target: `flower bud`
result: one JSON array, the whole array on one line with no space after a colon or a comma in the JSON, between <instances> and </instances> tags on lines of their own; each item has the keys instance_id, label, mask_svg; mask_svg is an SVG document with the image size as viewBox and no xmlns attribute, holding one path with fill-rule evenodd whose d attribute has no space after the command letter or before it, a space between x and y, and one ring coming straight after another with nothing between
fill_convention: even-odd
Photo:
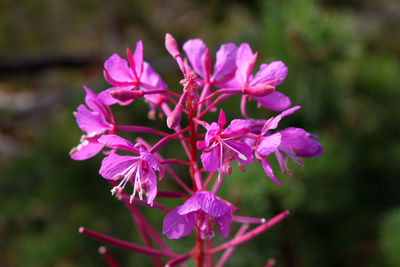
<instances>
[{"instance_id":1,"label":"flower bud","mask_svg":"<svg viewBox=\"0 0 400 267\"><path fill-rule=\"evenodd\" d=\"M260 97L265 96L271 93L275 90L275 87L269 84L261 84L263 85L254 86L245 88L242 90L243 94L253 96Z\"/></svg>"},{"instance_id":2,"label":"flower bud","mask_svg":"<svg viewBox=\"0 0 400 267\"><path fill-rule=\"evenodd\" d=\"M179 47L176 40L173 38L171 34L167 33L165 37L165 46L168 52L175 58L180 56Z\"/></svg>"},{"instance_id":3,"label":"flower bud","mask_svg":"<svg viewBox=\"0 0 400 267\"><path fill-rule=\"evenodd\" d=\"M139 97L143 97L144 93L144 91L140 90L119 89L117 89L112 91L111 90L110 94L112 97L122 102L125 102L130 100L134 100L134 99Z\"/></svg>"},{"instance_id":4,"label":"flower bud","mask_svg":"<svg viewBox=\"0 0 400 267\"><path fill-rule=\"evenodd\" d=\"M179 126L181 120L181 116L183 108L181 104L179 103L178 103L174 110L170 113L167 119L167 124L168 128L173 129Z\"/></svg>"}]
</instances>

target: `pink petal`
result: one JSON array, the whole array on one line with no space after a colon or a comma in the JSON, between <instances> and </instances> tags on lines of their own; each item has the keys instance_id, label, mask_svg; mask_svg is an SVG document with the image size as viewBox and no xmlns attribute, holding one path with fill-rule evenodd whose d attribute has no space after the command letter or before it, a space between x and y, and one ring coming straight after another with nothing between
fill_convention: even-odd
<instances>
[{"instance_id":1,"label":"pink petal","mask_svg":"<svg viewBox=\"0 0 400 267\"><path fill-rule=\"evenodd\" d=\"M238 119L233 119L230 124L223 132L223 134L224 138L241 135L249 132L253 124L252 122L248 120Z\"/></svg>"},{"instance_id":2,"label":"pink petal","mask_svg":"<svg viewBox=\"0 0 400 267\"><path fill-rule=\"evenodd\" d=\"M85 105L81 104L82 105L79 105L76 114L75 112L76 121L78 125L81 129L87 133L87 135L92 136L100 134L105 132L105 131L110 129L110 124L107 123L103 115L103 114L96 112L91 112Z\"/></svg>"},{"instance_id":3,"label":"pink petal","mask_svg":"<svg viewBox=\"0 0 400 267\"><path fill-rule=\"evenodd\" d=\"M167 88L167 84L163 81L160 75L154 71L154 70L149 63L144 61L143 64L143 71L141 79L141 82L145 83L157 88L165 89ZM141 89L145 90L147 89L143 88Z\"/></svg>"},{"instance_id":4,"label":"pink petal","mask_svg":"<svg viewBox=\"0 0 400 267\"><path fill-rule=\"evenodd\" d=\"M217 81L225 78L225 76L229 75L235 71L236 69L236 53L237 49L236 45L232 43L227 43L229 44L223 44L217 52L216 57L216 61L212 78L213 81Z\"/></svg>"},{"instance_id":5,"label":"pink petal","mask_svg":"<svg viewBox=\"0 0 400 267\"><path fill-rule=\"evenodd\" d=\"M261 156L265 157L272 153L276 151L281 143L281 138L282 138L280 133L276 133L268 136L262 137L257 148L257 154L261 155Z\"/></svg>"},{"instance_id":6,"label":"pink petal","mask_svg":"<svg viewBox=\"0 0 400 267\"><path fill-rule=\"evenodd\" d=\"M98 140L98 142L103 144L106 146L111 148L124 150L136 152L137 153L138 152L137 150L131 142L117 135L111 134L101 136Z\"/></svg>"},{"instance_id":7,"label":"pink petal","mask_svg":"<svg viewBox=\"0 0 400 267\"><path fill-rule=\"evenodd\" d=\"M209 127L207 130L205 137L205 144L207 148L209 146L212 139L213 138L215 137L220 130L220 126L217 123L213 122Z\"/></svg>"},{"instance_id":8,"label":"pink petal","mask_svg":"<svg viewBox=\"0 0 400 267\"><path fill-rule=\"evenodd\" d=\"M249 66L251 63L254 56L254 55L250 47L247 43L242 43L244 44L241 44L237 51L236 58L236 67L237 65L236 77L237 81L242 85L247 82L250 77L248 76L249 72Z\"/></svg>"},{"instance_id":9,"label":"pink petal","mask_svg":"<svg viewBox=\"0 0 400 267\"><path fill-rule=\"evenodd\" d=\"M260 69L256 74L254 78L251 82L252 85L260 84L277 79L277 83L273 86L277 86L281 84L286 77L288 72L288 69L282 61L275 61L269 64L261 64Z\"/></svg>"},{"instance_id":10,"label":"pink petal","mask_svg":"<svg viewBox=\"0 0 400 267\"><path fill-rule=\"evenodd\" d=\"M128 65L127 61L123 59L117 54L114 54L105 62L104 67L110 77L114 80L118 82L131 82L135 80L132 72Z\"/></svg>"},{"instance_id":11,"label":"pink petal","mask_svg":"<svg viewBox=\"0 0 400 267\"><path fill-rule=\"evenodd\" d=\"M76 146L76 150L71 154L71 158L75 160L85 160L94 156L100 152L104 146L105 145L95 142L91 142L87 141L86 143L85 141L77 147Z\"/></svg>"},{"instance_id":12,"label":"pink petal","mask_svg":"<svg viewBox=\"0 0 400 267\"><path fill-rule=\"evenodd\" d=\"M181 215L178 214L177 211L182 206L178 206L169 212L165 217L163 223L163 228L162 233L168 237L170 239L178 239L181 237L189 235L194 227L195 223L195 216L193 213Z\"/></svg>"},{"instance_id":13,"label":"pink petal","mask_svg":"<svg viewBox=\"0 0 400 267\"><path fill-rule=\"evenodd\" d=\"M280 111L290 107L291 103L290 98L285 95L282 93L275 91L273 91L273 92L265 96L261 97L256 97L256 99L264 108L269 109L275 111Z\"/></svg>"},{"instance_id":14,"label":"pink petal","mask_svg":"<svg viewBox=\"0 0 400 267\"><path fill-rule=\"evenodd\" d=\"M205 170L211 172L216 171L219 169L220 161L219 144L218 146L212 149L210 150L212 151L203 151L201 155L201 159L203 166Z\"/></svg>"},{"instance_id":15,"label":"pink petal","mask_svg":"<svg viewBox=\"0 0 400 267\"><path fill-rule=\"evenodd\" d=\"M266 158L262 158L264 159L259 159L266 173L273 182L280 186L282 185L280 181L274 176L273 170L270 164L267 160Z\"/></svg>"},{"instance_id":16,"label":"pink petal","mask_svg":"<svg viewBox=\"0 0 400 267\"><path fill-rule=\"evenodd\" d=\"M138 160L138 157L126 156L120 156L114 153L111 153L111 154L103 159L99 173L106 179L114 179L116 175L122 173L123 171L129 167Z\"/></svg>"},{"instance_id":17,"label":"pink petal","mask_svg":"<svg viewBox=\"0 0 400 267\"><path fill-rule=\"evenodd\" d=\"M99 113L103 112L102 111L99 106L103 104L96 94L92 92L92 90L85 86L83 86L84 89L86 93L85 100L86 105L93 111L95 111Z\"/></svg>"},{"instance_id":18,"label":"pink petal","mask_svg":"<svg viewBox=\"0 0 400 267\"><path fill-rule=\"evenodd\" d=\"M218 229L222 237L227 238L229 234L231 224L232 220L232 211L229 209L226 213L219 217L215 217L215 221L218 227Z\"/></svg>"},{"instance_id":19,"label":"pink petal","mask_svg":"<svg viewBox=\"0 0 400 267\"><path fill-rule=\"evenodd\" d=\"M155 156L144 149L143 148L139 148L140 154L140 158L148 163L151 168L160 172L161 170L161 168Z\"/></svg>"},{"instance_id":20,"label":"pink petal","mask_svg":"<svg viewBox=\"0 0 400 267\"><path fill-rule=\"evenodd\" d=\"M140 40L136 43L136 47L135 52L133 56L134 58L135 66L131 66L132 68L134 67L138 78L140 78L142 73L143 65L143 44L141 40Z\"/></svg>"},{"instance_id":21,"label":"pink petal","mask_svg":"<svg viewBox=\"0 0 400 267\"><path fill-rule=\"evenodd\" d=\"M247 144L243 142L233 141L234 140L225 141L225 143L230 147L234 149L236 151L233 151L236 155L239 162L247 164L251 164L254 158L252 148Z\"/></svg>"},{"instance_id":22,"label":"pink petal","mask_svg":"<svg viewBox=\"0 0 400 267\"><path fill-rule=\"evenodd\" d=\"M109 106L118 103L119 101L111 96L110 93L112 91L121 88L119 87L112 87L108 89L101 92L98 96L98 97L103 104Z\"/></svg>"},{"instance_id":23,"label":"pink petal","mask_svg":"<svg viewBox=\"0 0 400 267\"><path fill-rule=\"evenodd\" d=\"M294 149L296 155L303 157L314 157L322 155L322 148L321 144L317 141L313 139L314 135L311 134L300 128L290 127L279 132L282 136L282 146L288 147L290 149Z\"/></svg>"},{"instance_id":24,"label":"pink petal","mask_svg":"<svg viewBox=\"0 0 400 267\"><path fill-rule=\"evenodd\" d=\"M297 110L300 109L300 106L295 106L282 112L277 116L272 119L268 124L268 126L266 130L276 129L278 125L278 124L282 118L292 114L293 113Z\"/></svg>"},{"instance_id":25,"label":"pink petal","mask_svg":"<svg viewBox=\"0 0 400 267\"><path fill-rule=\"evenodd\" d=\"M214 217L219 217L223 215L229 211L228 206L223 202L217 199L213 193L208 191L198 191L183 204L177 211L178 214L182 215L190 213L196 211L201 210L210 215Z\"/></svg>"},{"instance_id":26,"label":"pink petal","mask_svg":"<svg viewBox=\"0 0 400 267\"><path fill-rule=\"evenodd\" d=\"M206 76L205 68L203 62L203 58L207 48L203 41L200 39L192 39L188 41L183 45L183 49L185 52L195 72L201 76L203 78L207 77Z\"/></svg>"},{"instance_id":27,"label":"pink petal","mask_svg":"<svg viewBox=\"0 0 400 267\"><path fill-rule=\"evenodd\" d=\"M148 172L148 176L146 182L145 181L146 187L146 193L147 203L152 206L153 206L153 202L157 194L157 178L153 168L149 168Z\"/></svg>"}]
</instances>

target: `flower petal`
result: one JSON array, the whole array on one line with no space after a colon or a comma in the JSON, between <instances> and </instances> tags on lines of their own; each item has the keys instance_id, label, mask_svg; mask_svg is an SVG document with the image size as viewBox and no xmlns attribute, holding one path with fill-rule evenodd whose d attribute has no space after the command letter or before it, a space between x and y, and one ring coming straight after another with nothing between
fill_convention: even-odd
<instances>
[{"instance_id":1,"label":"flower petal","mask_svg":"<svg viewBox=\"0 0 400 267\"><path fill-rule=\"evenodd\" d=\"M111 153L111 154L103 159L101 167L99 171L100 175L101 175L106 179L114 179L116 175L121 173L122 172L134 163L139 159L138 157L128 156L121 156L114 153Z\"/></svg>"},{"instance_id":2,"label":"flower petal","mask_svg":"<svg viewBox=\"0 0 400 267\"><path fill-rule=\"evenodd\" d=\"M143 64L143 71L141 79L141 82L145 83L157 88L165 89L167 88L167 84L163 81L160 75L154 71L154 70L148 62L144 61ZM142 88L140 89L146 90L146 88Z\"/></svg>"},{"instance_id":3,"label":"flower petal","mask_svg":"<svg viewBox=\"0 0 400 267\"><path fill-rule=\"evenodd\" d=\"M85 105L81 104L82 105L79 105L76 114L75 112L76 121L78 125L81 129L87 133L87 135L92 136L100 134L105 132L105 131L110 129L110 124L107 123L103 115L103 114L97 112L93 112L88 109Z\"/></svg>"},{"instance_id":4,"label":"flower petal","mask_svg":"<svg viewBox=\"0 0 400 267\"><path fill-rule=\"evenodd\" d=\"M221 128L217 123L213 122L209 127L207 130L205 137L205 146L207 147L209 146L211 141L216 135L220 130Z\"/></svg>"},{"instance_id":5,"label":"flower petal","mask_svg":"<svg viewBox=\"0 0 400 267\"><path fill-rule=\"evenodd\" d=\"M223 136L224 138L242 135L249 132L253 124L252 122L248 120L238 119L233 119L230 124L223 132Z\"/></svg>"},{"instance_id":6,"label":"flower petal","mask_svg":"<svg viewBox=\"0 0 400 267\"><path fill-rule=\"evenodd\" d=\"M220 162L219 147L221 145L219 145L209 151L203 151L201 155L201 159L204 169L209 172L217 171L219 168Z\"/></svg>"},{"instance_id":7,"label":"flower petal","mask_svg":"<svg viewBox=\"0 0 400 267\"><path fill-rule=\"evenodd\" d=\"M149 168L146 181L145 183L146 185L146 193L147 203L152 206L153 206L153 202L157 194L157 178L153 168Z\"/></svg>"},{"instance_id":8,"label":"flower petal","mask_svg":"<svg viewBox=\"0 0 400 267\"><path fill-rule=\"evenodd\" d=\"M225 214L230 208L223 202L217 199L213 193L208 191L198 191L183 204L177 211L178 214L183 215L192 212L196 211L201 210L210 215L214 217L219 217Z\"/></svg>"},{"instance_id":9,"label":"flower petal","mask_svg":"<svg viewBox=\"0 0 400 267\"><path fill-rule=\"evenodd\" d=\"M124 150L128 151L132 151L138 153L137 149L134 146L131 142L117 135L111 134L106 134L108 135L104 135L99 138L98 141L106 146L111 148Z\"/></svg>"},{"instance_id":10,"label":"flower petal","mask_svg":"<svg viewBox=\"0 0 400 267\"><path fill-rule=\"evenodd\" d=\"M131 66L132 68L135 67L135 70L138 78L140 78L142 73L143 65L143 44L141 40L139 40L136 44L136 48L133 56L134 58L135 66Z\"/></svg>"},{"instance_id":11,"label":"flower petal","mask_svg":"<svg viewBox=\"0 0 400 267\"><path fill-rule=\"evenodd\" d=\"M232 43L222 44L221 46L217 52L216 57L216 61L212 78L213 81L217 81L223 79L227 76L233 73L236 69L236 54L237 48L235 44Z\"/></svg>"},{"instance_id":12,"label":"flower petal","mask_svg":"<svg viewBox=\"0 0 400 267\"><path fill-rule=\"evenodd\" d=\"M275 61L269 64L261 64L260 69L256 74L254 78L251 82L252 85L260 84L277 79L277 82L272 85L276 86L280 85L286 77L288 72L288 69L282 61Z\"/></svg>"},{"instance_id":13,"label":"flower petal","mask_svg":"<svg viewBox=\"0 0 400 267\"><path fill-rule=\"evenodd\" d=\"M274 176L273 170L270 164L267 160L266 158L261 158L263 159L259 159L266 173L271 180L275 183L280 186L282 185L280 181Z\"/></svg>"},{"instance_id":14,"label":"flower petal","mask_svg":"<svg viewBox=\"0 0 400 267\"><path fill-rule=\"evenodd\" d=\"M84 89L86 93L85 100L86 105L93 111L95 111L99 113L103 112L102 111L99 106L103 104L96 94L95 93L94 94L92 90L85 86L83 86Z\"/></svg>"},{"instance_id":15,"label":"flower petal","mask_svg":"<svg viewBox=\"0 0 400 267\"><path fill-rule=\"evenodd\" d=\"M247 164L251 164L254 158L252 149L247 143L235 141L233 140L227 140L229 141L225 141L225 142L229 147L236 155L239 162Z\"/></svg>"},{"instance_id":16,"label":"flower petal","mask_svg":"<svg viewBox=\"0 0 400 267\"><path fill-rule=\"evenodd\" d=\"M185 52L195 72L201 76L203 78L207 77L206 76L205 67L203 62L203 58L207 48L203 41L200 39L190 39L192 40L188 40L183 46L183 49Z\"/></svg>"},{"instance_id":17,"label":"flower petal","mask_svg":"<svg viewBox=\"0 0 400 267\"><path fill-rule=\"evenodd\" d=\"M236 64L237 68L236 73L236 78L238 82L242 85L248 81L250 77L248 77L249 71L249 69L248 69L250 65L254 55L248 43L244 43L242 44L241 44L237 51L236 58Z\"/></svg>"},{"instance_id":18,"label":"flower petal","mask_svg":"<svg viewBox=\"0 0 400 267\"><path fill-rule=\"evenodd\" d=\"M195 214L192 213L181 215L178 214L177 211L182 206L178 206L169 212L165 217L163 223L163 228L162 233L168 237L170 239L178 239L184 236L185 236L189 235L194 227L195 223Z\"/></svg>"},{"instance_id":19,"label":"flower petal","mask_svg":"<svg viewBox=\"0 0 400 267\"><path fill-rule=\"evenodd\" d=\"M231 224L232 220L232 211L229 209L226 213L219 217L215 217L215 221L218 227L218 229L222 237L227 238L229 234Z\"/></svg>"},{"instance_id":20,"label":"flower petal","mask_svg":"<svg viewBox=\"0 0 400 267\"><path fill-rule=\"evenodd\" d=\"M275 111L280 111L290 107L291 103L290 98L280 92L274 91L273 92L265 96L261 97L256 97L256 99L264 108Z\"/></svg>"},{"instance_id":21,"label":"flower petal","mask_svg":"<svg viewBox=\"0 0 400 267\"><path fill-rule=\"evenodd\" d=\"M264 132L272 129L276 129L279 123L282 118L292 114L293 113L297 110L300 109L300 106L295 106L291 108L284 111L280 114L272 119L272 120L267 122L268 124L266 128L262 130L264 131Z\"/></svg>"},{"instance_id":22,"label":"flower petal","mask_svg":"<svg viewBox=\"0 0 400 267\"><path fill-rule=\"evenodd\" d=\"M128 66L128 64L126 60L121 58L118 54L114 54L104 63L104 67L110 77L114 80L118 82L131 82L135 80L133 76L133 74L131 70Z\"/></svg>"},{"instance_id":23,"label":"flower petal","mask_svg":"<svg viewBox=\"0 0 400 267\"><path fill-rule=\"evenodd\" d=\"M314 157L322 155L322 148L321 144L317 141L313 139L314 135L311 134L300 128L290 127L279 132L282 136L282 146L288 147L290 149L294 149L296 155L303 157Z\"/></svg>"},{"instance_id":24,"label":"flower petal","mask_svg":"<svg viewBox=\"0 0 400 267\"><path fill-rule=\"evenodd\" d=\"M140 158L148 163L150 167L157 171L161 172L161 168L160 165L155 156L144 149L143 148L139 148L140 154Z\"/></svg>"},{"instance_id":25,"label":"flower petal","mask_svg":"<svg viewBox=\"0 0 400 267\"><path fill-rule=\"evenodd\" d=\"M277 133L267 136L261 138L257 148L257 154L261 155L261 156L265 157L272 153L276 151L281 143L281 140L282 138L280 133Z\"/></svg>"},{"instance_id":26,"label":"flower petal","mask_svg":"<svg viewBox=\"0 0 400 267\"><path fill-rule=\"evenodd\" d=\"M85 160L94 156L100 152L104 146L105 145L95 142L91 142L86 140L80 144L76 147L74 151L71 155L71 158L75 160Z\"/></svg>"}]
</instances>

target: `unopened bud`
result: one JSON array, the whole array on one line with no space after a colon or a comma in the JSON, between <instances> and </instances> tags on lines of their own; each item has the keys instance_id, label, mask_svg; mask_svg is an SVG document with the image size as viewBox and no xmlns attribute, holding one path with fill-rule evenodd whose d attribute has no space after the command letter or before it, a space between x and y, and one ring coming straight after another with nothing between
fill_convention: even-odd
<instances>
[{"instance_id":1,"label":"unopened bud","mask_svg":"<svg viewBox=\"0 0 400 267\"><path fill-rule=\"evenodd\" d=\"M263 83L263 85L251 87L245 88L242 90L243 94L253 96L260 97L268 95L274 91L275 89L275 87L268 84L269 85L264 85Z\"/></svg>"},{"instance_id":2,"label":"unopened bud","mask_svg":"<svg viewBox=\"0 0 400 267\"><path fill-rule=\"evenodd\" d=\"M170 113L167 119L167 124L168 128L173 129L174 129L178 126L179 126L181 119L182 110L183 108L181 104L179 103L178 103L174 110Z\"/></svg>"},{"instance_id":3,"label":"unopened bud","mask_svg":"<svg viewBox=\"0 0 400 267\"><path fill-rule=\"evenodd\" d=\"M134 100L134 99L139 97L143 97L144 93L144 91L140 90L119 89L117 89L112 91L111 90L110 94L112 97L122 102L125 102L130 100Z\"/></svg>"},{"instance_id":4,"label":"unopened bud","mask_svg":"<svg viewBox=\"0 0 400 267\"><path fill-rule=\"evenodd\" d=\"M175 58L180 56L179 47L177 41L173 38L171 34L167 33L165 37L165 46L168 52Z\"/></svg>"}]
</instances>

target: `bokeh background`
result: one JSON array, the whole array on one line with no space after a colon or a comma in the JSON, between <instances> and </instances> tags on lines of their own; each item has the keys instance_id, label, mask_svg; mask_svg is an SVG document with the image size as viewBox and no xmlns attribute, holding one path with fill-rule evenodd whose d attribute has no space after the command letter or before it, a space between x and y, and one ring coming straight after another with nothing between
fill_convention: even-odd
<instances>
[{"instance_id":1,"label":"bokeh background","mask_svg":"<svg viewBox=\"0 0 400 267\"><path fill-rule=\"evenodd\" d=\"M278 175L283 182L281 189L268 179L258 164L252 165L244 175L236 168L221 192L240 207L242 214L267 218L287 208L292 214L283 223L239 248L226 266L263 266L269 257L275 258L278 266L400 266L400 2L396 0L263 0L256 1L244 0L147 1L109 0L1 0L0 5L0 266L107 266L97 251L100 243L78 234L78 227L82 225L125 240L140 242L129 214L122 204L110 196L108 184L98 175L101 155L81 163L69 159L68 151L78 143L81 133L71 114L83 100L84 94L81 85L85 84L98 93L108 87L102 76L102 63L114 52L124 55L127 46L133 47L139 38L144 41L145 57L170 85L171 90L179 90L180 72L164 48L164 34L169 31L181 43L190 38L202 38L214 53L223 42L250 43L254 51L259 51L259 62L284 61L289 68L289 75L279 90L291 97L293 103L302 106L301 110L282 121L282 126L297 126L319 135L324 148L323 157L306 160L304 170L292 164L293 176ZM120 122L164 127L164 120L147 121L147 105L138 100L132 107L114 109ZM150 266L151 262L144 256L109 247L110 252L125 266ZM229 121L239 115L236 98L224 105ZM142 209L160 229L163 213ZM177 242L168 242L180 253L191 243L190 238ZM248 112L259 117L274 114L256 110L254 101ZM178 147L172 146L162 152L175 155ZM173 187L166 177L160 188Z\"/></svg>"}]
</instances>

